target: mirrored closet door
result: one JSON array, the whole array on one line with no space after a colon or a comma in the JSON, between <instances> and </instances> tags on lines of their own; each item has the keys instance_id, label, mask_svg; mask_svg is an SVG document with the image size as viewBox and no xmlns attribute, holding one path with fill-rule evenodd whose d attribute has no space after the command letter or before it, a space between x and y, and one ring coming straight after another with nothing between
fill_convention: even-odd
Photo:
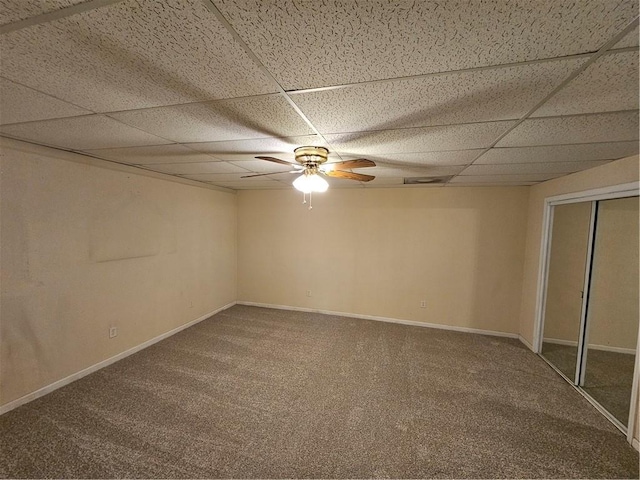
<instances>
[{"instance_id":1,"label":"mirrored closet door","mask_svg":"<svg viewBox=\"0 0 640 480\"><path fill-rule=\"evenodd\" d=\"M567 377L571 379L575 378L582 313L583 295L592 205L590 201L555 206L553 214L552 235L546 297L542 351L542 355L554 365Z\"/></svg>"},{"instance_id":2,"label":"mirrored closet door","mask_svg":"<svg viewBox=\"0 0 640 480\"><path fill-rule=\"evenodd\" d=\"M639 323L639 205L637 196L596 201L561 204L553 207L548 262L541 355L570 381L578 387L607 412L607 416L624 431L629 423Z\"/></svg>"}]
</instances>

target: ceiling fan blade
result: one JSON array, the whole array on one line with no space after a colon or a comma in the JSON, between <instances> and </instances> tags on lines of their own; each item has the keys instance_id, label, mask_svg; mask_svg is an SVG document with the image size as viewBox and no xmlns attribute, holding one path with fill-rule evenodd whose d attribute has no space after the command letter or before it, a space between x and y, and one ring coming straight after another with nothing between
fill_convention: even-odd
<instances>
[{"instance_id":1,"label":"ceiling fan blade","mask_svg":"<svg viewBox=\"0 0 640 480\"><path fill-rule=\"evenodd\" d=\"M301 173L304 171L302 170L291 170L293 171L281 172L275 172L265 173L246 175L239 178L248 178L262 176L279 174L290 173Z\"/></svg>"},{"instance_id":2,"label":"ceiling fan blade","mask_svg":"<svg viewBox=\"0 0 640 480\"><path fill-rule=\"evenodd\" d=\"M366 182L373 180L375 176L337 170L330 170L332 171L321 172L324 174L331 177L342 178L356 180Z\"/></svg>"},{"instance_id":3,"label":"ceiling fan blade","mask_svg":"<svg viewBox=\"0 0 640 480\"><path fill-rule=\"evenodd\" d=\"M255 158L272 162L291 166L292 165L297 165L293 163L273 157L265 156L256 156Z\"/></svg>"},{"instance_id":4,"label":"ceiling fan blade","mask_svg":"<svg viewBox=\"0 0 640 480\"><path fill-rule=\"evenodd\" d=\"M337 170L347 170L359 168L373 167L376 166L375 162L367 159L362 158L360 159L346 160L346 161L330 163L324 165L331 165L330 169Z\"/></svg>"}]
</instances>

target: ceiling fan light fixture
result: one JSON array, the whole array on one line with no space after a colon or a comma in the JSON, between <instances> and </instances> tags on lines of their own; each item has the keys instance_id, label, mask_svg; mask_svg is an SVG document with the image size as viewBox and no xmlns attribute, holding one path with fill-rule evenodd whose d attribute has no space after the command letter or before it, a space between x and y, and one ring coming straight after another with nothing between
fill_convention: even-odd
<instances>
[{"instance_id":1,"label":"ceiling fan light fixture","mask_svg":"<svg viewBox=\"0 0 640 480\"><path fill-rule=\"evenodd\" d=\"M293 186L298 190L304 193L320 192L324 192L328 189L329 183L317 174L313 173L309 174L305 173L299 177L293 182Z\"/></svg>"}]
</instances>

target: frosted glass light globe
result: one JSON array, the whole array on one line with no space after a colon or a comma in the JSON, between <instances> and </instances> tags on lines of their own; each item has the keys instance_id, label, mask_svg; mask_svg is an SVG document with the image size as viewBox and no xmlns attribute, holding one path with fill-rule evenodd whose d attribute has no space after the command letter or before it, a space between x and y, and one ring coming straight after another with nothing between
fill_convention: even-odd
<instances>
[{"instance_id":1,"label":"frosted glass light globe","mask_svg":"<svg viewBox=\"0 0 640 480\"><path fill-rule=\"evenodd\" d=\"M312 174L308 175L305 174L300 176L293 182L293 186L298 190L304 193L319 192L323 192L327 190L329 185L323 178L316 174Z\"/></svg>"}]
</instances>

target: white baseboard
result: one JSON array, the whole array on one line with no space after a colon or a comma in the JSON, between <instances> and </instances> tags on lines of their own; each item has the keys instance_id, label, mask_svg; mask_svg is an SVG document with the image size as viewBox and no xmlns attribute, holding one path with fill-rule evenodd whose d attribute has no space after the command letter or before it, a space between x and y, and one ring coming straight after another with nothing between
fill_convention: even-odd
<instances>
[{"instance_id":1,"label":"white baseboard","mask_svg":"<svg viewBox=\"0 0 640 480\"><path fill-rule=\"evenodd\" d=\"M116 362L173 335L233 306L237 302L232 302L220 308L201 316L196 319L171 330L116 355L59 380L4 405L0 406L0 415L12 410L22 405L34 400L92 373Z\"/></svg>"},{"instance_id":2,"label":"white baseboard","mask_svg":"<svg viewBox=\"0 0 640 480\"><path fill-rule=\"evenodd\" d=\"M637 353L635 349L603 345L590 344L588 347L589 349L619 353L634 355ZM578 343L577 341L572 341L560 339L550 338L544 338L543 342L554 344L577 347Z\"/></svg>"},{"instance_id":3,"label":"white baseboard","mask_svg":"<svg viewBox=\"0 0 640 480\"><path fill-rule=\"evenodd\" d=\"M531 343L528 342L525 338L520 335L518 335L518 338L520 341L522 343L529 349L533 352L535 353L535 351Z\"/></svg>"},{"instance_id":4,"label":"white baseboard","mask_svg":"<svg viewBox=\"0 0 640 480\"><path fill-rule=\"evenodd\" d=\"M629 348L617 347L605 345L588 345L589 349L619 353L635 355L637 350Z\"/></svg>"},{"instance_id":5,"label":"white baseboard","mask_svg":"<svg viewBox=\"0 0 640 480\"><path fill-rule=\"evenodd\" d=\"M632 446L638 451L640 451L640 445L638 439L635 439L635 437L632 441Z\"/></svg>"},{"instance_id":6,"label":"white baseboard","mask_svg":"<svg viewBox=\"0 0 640 480\"><path fill-rule=\"evenodd\" d=\"M369 320L430 328L447 330L510 338L518 338L518 334L496 331L479 329L468 327L462 327L422 322L378 316L341 312L310 308L271 304L243 301L237 301L237 305L244 305L284 310L308 312Z\"/></svg>"},{"instance_id":7,"label":"white baseboard","mask_svg":"<svg viewBox=\"0 0 640 480\"><path fill-rule=\"evenodd\" d=\"M572 341L560 339L550 338L543 338L543 343L548 343L560 345L571 346L577 346L579 342L575 341Z\"/></svg>"}]
</instances>

